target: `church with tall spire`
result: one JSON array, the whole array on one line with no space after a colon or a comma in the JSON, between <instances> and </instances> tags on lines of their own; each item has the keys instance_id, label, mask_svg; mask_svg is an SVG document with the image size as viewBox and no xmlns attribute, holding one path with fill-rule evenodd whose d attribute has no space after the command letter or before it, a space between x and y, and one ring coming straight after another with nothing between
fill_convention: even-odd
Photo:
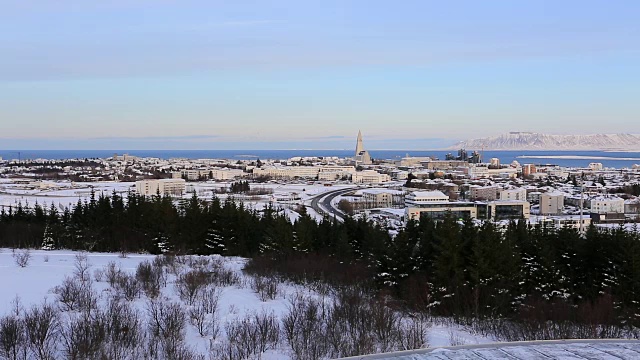
<instances>
[{"instance_id":1,"label":"church with tall spire","mask_svg":"<svg viewBox=\"0 0 640 360\"><path fill-rule=\"evenodd\" d=\"M356 164L360 164L367 165L372 163L371 157L370 156L367 150L364 149L363 140L361 131L359 131L358 134L357 138L357 142L355 152L355 160Z\"/></svg>"}]
</instances>

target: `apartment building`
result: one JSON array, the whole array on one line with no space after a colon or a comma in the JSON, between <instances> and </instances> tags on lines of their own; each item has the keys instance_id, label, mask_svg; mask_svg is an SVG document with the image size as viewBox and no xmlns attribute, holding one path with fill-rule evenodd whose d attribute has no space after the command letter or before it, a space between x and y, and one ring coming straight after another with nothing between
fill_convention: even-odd
<instances>
[{"instance_id":1,"label":"apartment building","mask_svg":"<svg viewBox=\"0 0 640 360\"><path fill-rule=\"evenodd\" d=\"M158 194L167 195L182 195L185 191L186 187L186 183L184 179L160 179L156 180L144 180L135 182L136 191L139 195L150 196Z\"/></svg>"}]
</instances>

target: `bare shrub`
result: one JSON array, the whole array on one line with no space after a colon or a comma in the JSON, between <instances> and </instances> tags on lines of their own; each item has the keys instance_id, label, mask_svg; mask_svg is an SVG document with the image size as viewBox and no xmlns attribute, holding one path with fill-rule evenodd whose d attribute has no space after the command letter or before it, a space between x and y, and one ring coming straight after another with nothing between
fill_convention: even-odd
<instances>
[{"instance_id":1,"label":"bare shrub","mask_svg":"<svg viewBox=\"0 0 640 360\"><path fill-rule=\"evenodd\" d=\"M208 335L207 316L208 315L204 307L200 304L196 304L196 305L189 307L188 314L192 325L195 326L199 334L204 337Z\"/></svg>"},{"instance_id":2,"label":"bare shrub","mask_svg":"<svg viewBox=\"0 0 640 360\"><path fill-rule=\"evenodd\" d=\"M148 261L143 261L138 266L136 270L136 278L139 282L143 290L148 297L153 298L157 297L159 294L162 286L166 285L166 277L163 270L163 267L155 264Z\"/></svg>"},{"instance_id":3,"label":"bare shrub","mask_svg":"<svg viewBox=\"0 0 640 360\"><path fill-rule=\"evenodd\" d=\"M255 328L254 333L257 340L258 352L263 353L268 350L274 348L279 342L280 327L278 319L275 314L264 312L253 314L253 323Z\"/></svg>"},{"instance_id":4,"label":"bare shrub","mask_svg":"<svg viewBox=\"0 0 640 360\"><path fill-rule=\"evenodd\" d=\"M47 303L40 306L33 306L30 310L25 313L24 320L27 344L34 358L40 360L50 360L55 359L57 348L57 344L60 333L59 312L56 307Z\"/></svg>"},{"instance_id":5,"label":"bare shrub","mask_svg":"<svg viewBox=\"0 0 640 360\"><path fill-rule=\"evenodd\" d=\"M401 332L399 338L399 350L408 350L428 347L428 343L426 341L426 335L429 325L424 319L418 317L405 322L401 329Z\"/></svg>"},{"instance_id":6,"label":"bare shrub","mask_svg":"<svg viewBox=\"0 0 640 360\"><path fill-rule=\"evenodd\" d=\"M24 323L20 317L9 315L0 318L0 357L11 360L21 360L27 358L27 344Z\"/></svg>"},{"instance_id":7,"label":"bare shrub","mask_svg":"<svg viewBox=\"0 0 640 360\"><path fill-rule=\"evenodd\" d=\"M147 301L147 309L149 325L149 329L154 340L160 342L163 351L166 357L171 358L175 358L175 356L180 349L184 341L186 325L186 314L180 304L154 300Z\"/></svg>"},{"instance_id":8,"label":"bare shrub","mask_svg":"<svg viewBox=\"0 0 640 360\"><path fill-rule=\"evenodd\" d=\"M104 269L99 268L101 269L96 269L94 272L94 278L97 282L101 282L104 281L105 277L105 273Z\"/></svg>"},{"instance_id":9,"label":"bare shrub","mask_svg":"<svg viewBox=\"0 0 640 360\"><path fill-rule=\"evenodd\" d=\"M216 287L209 285L203 289L200 295L197 300L197 302L201 302L207 313L211 314L215 314L217 313L219 301L222 295L222 290Z\"/></svg>"},{"instance_id":10,"label":"bare shrub","mask_svg":"<svg viewBox=\"0 0 640 360\"><path fill-rule=\"evenodd\" d=\"M44 255L43 260L46 264L47 263L49 262L49 255Z\"/></svg>"},{"instance_id":11,"label":"bare shrub","mask_svg":"<svg viewBox=\"0 0 640 360\"><path fill-rule=\"evenodd\" d=\"M230 286L239 284L240 280L238 276L234 271L227 269L224 265L224 260L221 258L213 258L210 262L207 270L210 275L211 283L220 286Z\"/></svg>"},{"instance_id":12,"label":"bare shrub","mask_svg":"<svg viewBox=\"0 0 640 360\"><path fill-rule=\"evenodd\" d=\"M191 270L181 274L177 277L175 284L176 291L181 300L185 301L189 305L193 305L196 296L203 287L210 283L210 277L208 272L200 269Z\"/></svg>"},{"instance_id":13,"label":"bare shrub","mask_svg":"<svg viewBox=\"0 0 640 360\"><path fill-rule=\"evenodd\" d=\"M102 351L102 347L105 343L107 338L106 323L104 315L98 311L93 312L84 312L72 317L63 327L62 332L62 343L64 351L69 359L92 359Z\"/></svg>"},{"instance_id":14,"label":"bare shrub","mask_svg":"<svg viewBox=\"0 0 640 360\"><path fill-rule=\"evenodd\" d=\"M398 341L398 337L400 336L399 329L401 318L399 314L381 301L372 301L370 305L370 310L373 328L372 329L378 344L378 352L390 352Z\"/></svg>"},{"instance_id":15,"label":"bare shrub","mask_svg":"<svg viewBox=\"0 0 640 360\"><path fill-rule=\"evenodd\" d=\"M277 319L274 314L264 312L259 314L248 315L243 318L228 322L225 326L225 330L227 334L227 341L216 345L211 350L215 359L227 359L231 360L258 357L267 350L275 348L279 341L279 325Z\"/></svg>"},{"instance_id":16,"label":"bare shrub","mask_svg":"<svg viewBox=\"0 0 640 360\"><path fill-rule=\"evenodd\" d=\"M108 342L105 347L104 352L106 358L115 360L132 359L137 359L142 357L143 347L145 339L145 334L140 316L129 304L117 301L110 301L106 309L104 316L105 324L106 338Z\"/></svg>"},{"instance_id":17,"label":"bare shrub","mask_svg":"<svg viewBox=\"0 0 640 360\"><path fill-rule=\"evenodd\" d=\"M448 329L448 334L450 346L458 346L465 345L466 343L465 339L459 334L454 331L450 329L449 331Z\"/></svg>"},{"instance_id":18,"label":"bare shrub","mask_svg":"<svg viewBox=\"0 0 640 360\"><path fill-rule=\"evenodd\" d=\"M122 272L122 271L119 267L115 262L109 262L106 266L104 272L105 277L107 282L108 282L111 287L115 287L118 280Z\"/></svg>"},{"instance_id":19,"label":"bare shrub","mask_svg":"<svg viewBox=\"0 0 640 360\"><path fill-rule=\"evenodd\" d=\"M78 282L75 278L65 277L62 284L56 287L52 290L54 294L56 294L59 302L63 311L89 311L96 308L97 304L97 297L91 286L91 282L85 283Z\"/></svg>"},{"instance_id":20,"label":"bare shrub","mask_svg":"<svg viewBox=\"0 0 640 360\"><path fill-rule=\"evenodd\" d=\"M288 312L282 319L282 327L284 338L290 349L294 359L317 359L325 357L327 353L326 332L326 325L324 321L324 316L323 307L315 300L311 299L307 299L301 294L296 294L291 300Z\"/></svg>"},{"instance_id":21,"label":"bare shrub","mask_svg":"<svg viewBox=\"0 0 640 360\"><path fill-rule=\"evenodd\" d=\"M75 255L74 270L73 274L76 279L84 283L90 281L91 277L89 270L91 266L89 263L87 254L84 252L80 252Z\"/></svg>"},{"instance_id":22,"label":"bare shrub","mask_svg":"<svg viewBox=\"0 0 640 360\"><path fill-rule=\"evenodd\" d=\"M278 292L278 288L279 282L276 276L255 276L251 284L251 289L257 293L260 300L264 302L270 300L274 300L277 296Z\"/></svg>"},{"instance_id":23,"label":"bare shrub","mask_svg":"<svg viewBox=\"0 0 640 360\"><path fill-rule=\"evenodd\" d=\"M132 301L140 295L140 286L135 276L122 272L117 278L114 289L119 296L124 298L129 301Z\"/></svg>"},{"instance_id":24,"label":"bare shrub","mask_svg":"<svg viewBox=\"0 0 640 360\"><path fill-rule=\"evenodd\" d=\"M24 268L28 266L31 260L32 256L30 250L27 249L23 250L17 250L13 249L12 253L12 257L13 257L15 262L19 267Z\"/></svg>"}]
</instances>

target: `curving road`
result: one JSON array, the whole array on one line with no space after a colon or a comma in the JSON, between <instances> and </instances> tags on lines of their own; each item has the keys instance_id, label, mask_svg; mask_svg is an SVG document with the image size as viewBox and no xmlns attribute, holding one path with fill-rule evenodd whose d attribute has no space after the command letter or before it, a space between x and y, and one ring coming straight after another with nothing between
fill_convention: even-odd
<instances>
[{"instance_id":1,"label":"curving road","mask_svg":"<svg viewBox=\"0 0 640 360\"><path fill-rule=\"evenodd\" d=\"M351 188L346 188L334 190L321 194L315 197L311 201L311 207L317 212L322 215L326 215L332 217L341 222L343 222L346 215L340 210L333 206L332 201L335 197L342 195L346 193L351 192L358 189L358 187L349 187Z\"/></svg>"}]
</instances>

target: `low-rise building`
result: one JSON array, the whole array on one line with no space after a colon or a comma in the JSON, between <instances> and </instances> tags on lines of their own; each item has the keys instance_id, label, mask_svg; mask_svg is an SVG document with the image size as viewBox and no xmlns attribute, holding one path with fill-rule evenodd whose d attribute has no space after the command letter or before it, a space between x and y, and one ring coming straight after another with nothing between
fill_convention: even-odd
<instances>
[{"instance_id":1,"label":"low-rise building","mask_svg":"<svg viewBox=\"0 0 640 360\"><path fill-rule=\"evenodd\" d=\"M468 189L470 190L469 195L470 200L486 200L490 201L498 199L498 195L500 190L497 186L483 186L473 185Z\"/></svg>"},{"instance_id":2,"label":"low-rise building","mask_svg":"<svg viewBox=\"0 0 640 360\"><path fill-rule=\"evenodd\" d=\"M367 170L354 173L351 180L354 183L381 183L391 181L390 175L385 174L381 174L375 171L371 170Z\"/></svg>"},{"instance_id":3,"label":"low-rise building","mask_svg":"<svg viewBox=\"0 0 640 360\"><path fill-rule=\"evenodd\" d=\"M564 194L559 192L540 193L540 207L539 207L541 215L557 215L561 214L564 207Z\"/></svg>"},{"instance_id":4,"label":"low-rise building","mask_svg":"<svg viewBox=\"0 0 640 360\"><path fill-rule=\"evenodd\" d=\"M361 198L360 202L364 202L365 208L390 208L399 206L404 205L404 192L398 190L386 189L366 189L359 191Z\"/></svg>"},{"instance_id":5,"label":"low-rise building","mask_svg":"<svg viewBox=\"0 0 640 360\"><path fill-rule=\"evenodd\" d=\"M522 188L516 188L514 189L509 189L501 190L499 193L499 199L503 201L526 201L527 199L527 193L526 189Z\"/></svg>"},{"instance_id":6,"label":"low-rise building","mask_svg":"<svg viewBox=\"0 0 640 360\"><path fill-rule=\"evenodd\" d=\"M405 198L405 221L414 220L418 220L423 216L428 216L435 219L441 219L449 213L458 218L475 218L477 213L475 204L471 202L455 202L449 201L449 197L440 191L418 191L408 194Z\"/></svg>"},{"instance_id":7,"label":"low-rise building","mask_svg":"<svg viewBox=\"0 0 640 360\"><path fill-rule=\"evenodd\" d=\"M159 179L155 180L144 180L135 182L136 188L136 192L140 195L149 196L158 194L165 195L182 195L185 191L186 187L186 183L184 179Z\"/></svg>"},{"instance_id":8,"label":"low-rise building","mask_svg":"<svg viewBox=\"0 0 640 360\"><path fill-rule=\"evenodd\" d=\"M530 203L526 201L490 201L492 202L481 203L477 203L477 219L490 220L496 221L514 219L529 219L530 215Z\"/></svg>"}]
</instances>

